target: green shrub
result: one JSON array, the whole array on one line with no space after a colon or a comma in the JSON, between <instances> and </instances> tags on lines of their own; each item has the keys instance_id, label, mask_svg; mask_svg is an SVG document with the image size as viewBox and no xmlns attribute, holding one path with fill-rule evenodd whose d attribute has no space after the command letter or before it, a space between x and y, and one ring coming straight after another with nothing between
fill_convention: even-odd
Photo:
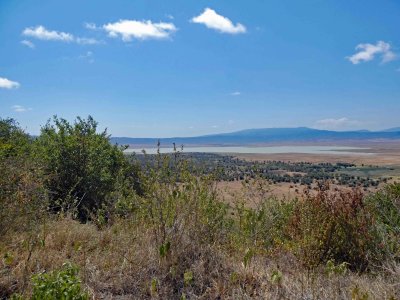
<instances>
[{"instance_id":1,"label":"green shrub","mask_svg":"<svg viewBox=\"0 0 400 300\"><path fill-rule=\"evenodd\" d=\"M13 119L0 119L0 160L8 157L12 157L25 155L29 152L31 141L29 135L24 132L20 127L18 123Z\"/></svg>"},{"instance_id":2,"label":"green shrub","mask_svg":"<svg viewBox=\"0 0 400 300\"><path fill-rule=\"evenodd\" d=\"M310 193L306 194L303 200L298 202L291 221L288 226L288 232L291 238L292 249L302 262L309 269L314 268L323 263L332 260L339 264L344 262L348 263L350 268L360 270L366 269L371 260L377 259L378 240L374 226L374 220L364 202L364 197L360 190L331 192L328 186L320 186L320 189L315 196Z\"/></svg>"},{"instance_id":3,"label":"green shrub","mask_svg":"<svg viewBox=\"0 0 400 300\"><path fill-rule=\"evenodd\" d=\"M87 220L97 209L108 205L107 199L116 188L118 183L128 181L134 189L135 168L125 158L121 148L116 145L111 145L106 131L97 133L97 124L90 115L87 120L79 118L72 125L65 120L54 117L53 123L49 122L42 128L40 136L36 140L36 154L43 164L48 175L47 186L51 194L51 208L56 211L62 210L75 209L80 220Z\"/></svg>"},{"instance_id":4,"label":"green shrub","mask_svg":"<svg viewBox=\"0 0 400 300\"><path fill-rule=\"evenodd\" d=\"M46 208L47 202L47 192L44 185L44 177L40 167L35 161L31 155L31 150L32 142L30 138L19 126L13 119L0 120L0 219L0 240L9 230L32 231L36 226Z\"/></svg>"},{"instance_id":5,"label":"green shrub","mask_svg":"<svg viewBox=\"0 0 400 300\"><path fill-rule=\"evenodd\" d=\"M78 276L78 269L70 264L66 262L61 269L50 273L46 273L35 275L32 280L33 282L33 291L31 300L55 300L53 299L62 300L85 300L89 299L88 293L84 291L81 286L81 282Z\"/></svg>"},{"instance_id":6,"label":"green shrub","mask_svg":"<svg viewBox=\"0 0 400 300\"><path fill-rule=\"evenodd\" d=\"M293 206L293 202L280 200L273 197L264 198L255 208L248 207L243 203L239 205L236 205L235 214L237 217L236 221L237 225L237 233L239 236L239 243L243 246L253 247L263 249L270 249L281 244L286 240L285 231L285 227L292 214Z\"/></svg>"},{"instance_id":7,"label":"green shrub","mask_svg":"<svg viewBox=\"0 0 400 300\"><path fill-rule=\"evenodd\" d=\"M125 203L124 207L133 207L134 212L154 230L154 236L160 248L169 243L176 242L175 236L181 236L185 232L187 233L193 229L193 233L198 234L199 240L211 242L221 238L226 234L225 229L230 225L226 217L227 213L227 205L217 200L217 194L215 188L215 182L211 176L204 176L198 177L192 173L187 161L180 158L178 152L173 156L158 154L156 163L151 165L147 165L141 175L140 179L143 190L143 196L139 199L131 199L136 202L131 205Z\"/></svg>"},{"instance_id":8,"label":"green shrub","mask_svg":"<svg viewBox=\"0 0 400 300\"><path fill-rule=\"evenodd\" d=\"M394 184L390 184L386 186L380 191L366 198L366 205L370 208L374 215L376 222L376 227L380 237L380 248L385 254L391 258L398 260L400 259L400 184L396 183Z\"/></svg>"},{"instance_id":9,"label":"green shrub","mask_svg":"<svg viewBox=\"0 0 400 300\"><path fill-rule=\"evenodd\" d=\"M238 248L247 253L249 248L255 251L260 251L271 250L275 247L282 245L287 238L285 235L285 228L292 215L295 201L287 201L283 199L279 199L273 196L269 192L269 184L262 177L248 182L243 185L242 196L235 204L234 211L234 234L233 239L235 242L235 248ZM248 206L251 202L255 203L252 207Z\"/></svg>"},{"instance_id":10,"label":"green shrub","mask_svg":"<svg viewBox=\"0 0 400 300\"><path fill-rule=\"evenodd\" d=\"M14 158L0 161L0 240L8 231L30 232L36 229L45 213L47 206L47 192L44 183L44 179L40 169L31 162L24 159Z\"/></svg>"}]
</instances>

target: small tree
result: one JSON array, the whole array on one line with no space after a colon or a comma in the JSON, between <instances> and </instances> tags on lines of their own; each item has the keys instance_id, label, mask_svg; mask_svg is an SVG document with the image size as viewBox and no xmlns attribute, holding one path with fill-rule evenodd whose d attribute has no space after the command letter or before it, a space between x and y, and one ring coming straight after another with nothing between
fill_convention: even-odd
<instances>
[{"instance_id":1,"label":"small tree","mask_svg":"<svg viewBox=\"0 0 400 300\"><path fill-rule=\"evenodd\" d=\"M31 140L28 134L27 134L22 130L17 122L13 119L0 119L0 159L4 159L10 157L14 157L18 155L22 155L27 153Z\"/></svg>"},{"instance_id":2,"label":"small tree","mask_svg":"<svg viewBox=\"0 0 400 300\"><path fill-rule=\"evenodd\" d=\"M107 196L115 190L118 182L124 182L135 174L133 167L125 158L121 147L111 144L106 130L97 133L97 123L90 115L86 121L78 117L72 125L64 119L60 119L55 116L53 122L49 121L41 130L41 134L36 141L37 156L42 160L48 175L47 185L51 195L51 208L55 211L75 208L79 219L83 221L88 219L91 213L107 204Z\"/></svg>"}]
</instances>

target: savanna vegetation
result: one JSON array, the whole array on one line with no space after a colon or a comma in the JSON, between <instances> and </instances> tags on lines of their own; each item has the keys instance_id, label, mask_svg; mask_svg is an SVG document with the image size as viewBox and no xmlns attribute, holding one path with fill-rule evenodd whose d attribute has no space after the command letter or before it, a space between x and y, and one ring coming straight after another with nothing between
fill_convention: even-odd
<instances>
[{"instance_id":1,"label":"savanna vegetation","mask_svg":"<svg viewBox=\"0 0 400 300\"><path fill-rule=\"evenodd\" d=\"M250 161L238 158L231 155L225 155L210 153L182 153L181 155L186 159L190 161L194 167L192 172L198 172L199 175L206 174L213 174L217 180L226 181L240 181L246 179L253 179L260 176L273 184L280 183L290 183L302 186L310 186L319 181L329 181L333 184L350 187L360 187L365 190L371 187L376 187L391 180L392 176L362 176L366 173L385 173L390 174L391 167L369 166L356 166L355 164L342 162L334 163L289 162L279 161ZM142 162L146 162L157 159L155 155L138 155L134 159Z\"/></svg>"},{"instance_id":2,"label":"savanna vegetation","mask_svg":"<svg viewBox=\"0 0 400 300\"><path fill-rule=\"evenodd\" d=\"M296 199L288 200L273 198L267 193L269 181L261 176L244 174L243 188L232 205L224 202L215 187L219 174L214 172L200 172L178 150L172 155L158 155L147 160L124 156L122 147L110 144L107 132L99 132L94 119L76 119L73 124L56 117L43 127L39 136L31 138L11 119L0 119L0 298L9 299L400 299L400 184L387 184L374 194L365 195L360 189L333 190L329 188L329 180L318 180L318 192L307 191ZM246 204L255 198L260 199L254 208ZM321 166L328 169L336 166Z\"/></svg>"}]
</instances>

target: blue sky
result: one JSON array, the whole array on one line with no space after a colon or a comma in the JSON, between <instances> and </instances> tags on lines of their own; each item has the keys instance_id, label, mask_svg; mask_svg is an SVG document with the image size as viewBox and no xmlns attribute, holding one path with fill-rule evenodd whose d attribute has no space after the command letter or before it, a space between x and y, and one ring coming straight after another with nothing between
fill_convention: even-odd
<instances>
[{"instance_id":1,"label":"blue sky","mask_svg":"<svg viewBox=\"0 0 400 300\"><path fill-rule=\"evenodd\" d=\"M0 0L0 117L15 117L30 133L37 134L44 123L54 114L72 120L77 116L91 115L114 136L151 137L190 136L250 128L307 126L318 128L341 130L368 128L374 130L399 126L400 100L400 2L396 0L369 0L359 1L325 0L212 1L154 0L115 0L111 1L81 0L58 1L54 0L30 1Z\"/></svg>"}]
</instances>

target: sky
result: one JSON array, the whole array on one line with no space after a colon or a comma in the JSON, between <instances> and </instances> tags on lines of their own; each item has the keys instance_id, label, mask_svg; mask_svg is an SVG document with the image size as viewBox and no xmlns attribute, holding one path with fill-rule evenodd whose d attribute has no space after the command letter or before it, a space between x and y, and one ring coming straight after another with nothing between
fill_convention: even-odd
<instances>
[{"instance_id":1,"label":"sky","mask_svg":"<svg viewBox=\"0 0 400 300\"><path fill-rule=\"evenodd\" d=\"M307 126L315 128L335 130L383 129L400 126L400 0L370 0L356 1L334 0L267 0L263 1L201 0L117 0L109 1L87 0L17 0L0 0L0 118L13 117L31 134L38 134L46 121L54 115L73 121L76 116L86 117L91 115L114 136L153 137L192 136L254 128Z\"/></svg>"}]
</instances>

